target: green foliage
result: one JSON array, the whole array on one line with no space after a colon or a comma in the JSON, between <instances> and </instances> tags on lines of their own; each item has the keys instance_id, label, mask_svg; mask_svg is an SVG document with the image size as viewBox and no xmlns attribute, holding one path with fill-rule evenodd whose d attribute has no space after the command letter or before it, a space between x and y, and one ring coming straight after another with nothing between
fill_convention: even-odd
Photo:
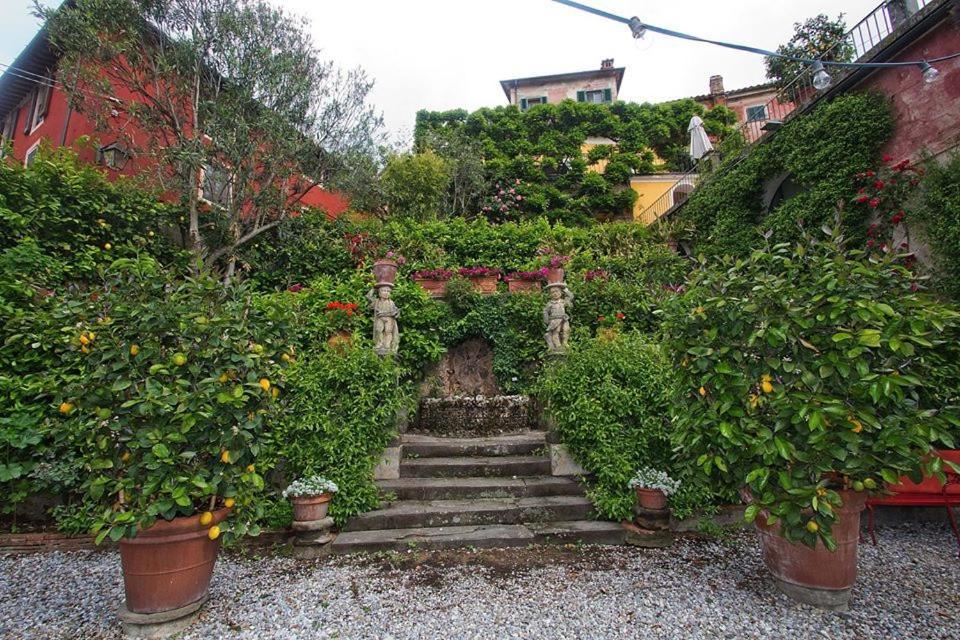
<instances>
[{"instance_id":1,"label":"green foliage","mask_svg":"<svg viewBox=\"0 0 960 640\"><path fill-rule=\"evenodd\" d=\"M847 31L842 12L834 21L824 14L820 14L801 23L794 23L795 32L787 44L778 47L776 52L784 55L828 62L850 62L856 53L851 39L846 38ZM802 63L777 57L766 57L765 61L767 78L776 81L778 86L785 87L808 67ZM789 87L787 91L791 99L796 99L795 88Z\"/></svg>"},{"instance_id":2,"label":"green foliage","mask_svg":"<svg viewBox=\"0 0 960 640\"><path fill-rule=\"evenodd\" d=\"M296 363L289 371L290 385L297 390L285 410L284 417L273 431L267 457L282 464L283 473L289 479L319 474L335 482L341 488L331 503L331 515L339 525L353 515L375 508L379 502L379 492L372 479L372 472L383 450L393 435L397 413L409 404L410 388L400 384L401 370L391 358L379 358L365 342L352 347L317 349Z\"/></svg>"},{"instance_id":3,"label":"green foliage","mask_svg":"<svg viewBox=\"0 0 960 640\"><path fill-rule=\"evenodd\" d=\"M913 290L914 276L892 257L868 256L859 251L846 252L836 235L824 241L777 245L697 271L690 279L688 291L670 307L662 329L678 381L671 405L676 450L695 462L712 481L731 488L748 486L754 498L746 518L769 514L769 522L779 522L786 537L812 546L820 537L829 549L836 547L830 532L840 500L839 489L864 490L908 476L940 471L940 459L925 456L935 442L954 448L960 420L957 411L956 384L944 386L938 372L944 362L958 360L959 313ZM812 519L820 532L812 534L806 527Z\"/></svg>"},{"instance_id":4,"label":"green foliage","mask_svg":"<svg viewBox=\"0 0 960 640\"><path fill-rule=\"evenodd\" d=\"M877 164L881 147L893 131L893 121L889 106L883 97L868 93L843 95L814 109L811 113L792 119L771 139L750 149L744 158L732 158L692 194L679 217L695 226L696 251L711 255L742 255L761 244L761 231L772 230L776 241L795 241L800 235L800 225L815 229L828 222L838 204L851 202L859 186L853 177ZM772 181L787 175L798 193L787 199L773 199L765 210L764 191ZM844 230L852 237L863 237L867 223L863 212L858 210L843 218Z\"/></svg>"},{"instance_id":5,"label":"green foliage","mask_svg":"<svg viewBox=\"0 0 960 640\"><path fill-rule=\"evenodd\" d=\"M290 318L280 306L252 305L252 292L246 285L226 288L210 276L169 281L152 260L118 260L111 266L101 284L90 294L67 298L53 312L61 331L56 345L63 367L76 373L54 396L47 413L52 416L59 401L59 417L47 419L53 452L63 452L63 462L72 459L82 470L79 487L85 507L95 512L98 540L134 535L137 527L220 507L224 498L236 499L235 517L221 528L232 535L255 534L259 508L256 497L264 485L259 457L266 428L284 384L281 372Z\"/></svg>"},{"instance_id":6,"label":"green foliage","mask_svg":"<svg viewBox=\"0 0 960 640\"><path fill-rule=\"evenodd\" d=\"M624 103L605 105L566 101L556 104L539 105L523 112L515 107L484 108L469 114L462 110L443 112L418 111L415 132L415 149L431 149L455 162L462 154L453 153L466 144L481 152L486 180L480 180L476 166L465 172L460 192L473 194L485 183L490 189L479 211L494 221L517 220L544 216L555 222L582 223L597 217L613 217L630 209L637 195L630 189L625 189L632 174L654 171L654 151L673 168L675 159L685 158L686 127L693 114L704 117L709 132L722 136L731 131L734 115L726 106L708 110L690 99L657 105ZM584 153L583 146L592 137L610 138L615 144L606 144ZM590 164L603 158L607 163L603 173L590 170Z\"/></svg>"},{"instance_id":7,"label":"green foliage","mask_svg":"<svg viewBox=\"0 0 960 640\"><path fill-rule=\"evenodd\" d=\"M451 180L451 169L447 162L428 149L421 153L396 156L389 160L381 178L388 206L394 215L409 216L419 220L435 219L439 216L446 192Z\"/></svg>"},{"instance_id":8,"label":"green foliage","mask_svg":"<svg viewBox=\"0 0 960 640\"><path fill-rule=\"evenodd\" d=\"M939 276L939 283L946 292L955 299L960 299L960 153L948 159L942 166L932 161L927 163L927 175L923 181L921 206L915 212L923 236L933 250L934 264Z\"/></svg>"},{"instance_id":9,"label":"green foliage","mask_svg":"<svg viewBox=\"0 0 960 640\"><path fill-rule=\"evenodd\" d=\"M673 469L667 430L667 397L665 392L669 384L669 369L659 347L636 334L622 334L612 341L592 340L584 341L574 348L563 361L547 369L537 386L537 395L544 403L562 439L574 457L596 480L589 493L600 515L610 519L629 519L635 499L627 484L639 468L646 466L667 470Z\"/></svg>"}]
</instances>

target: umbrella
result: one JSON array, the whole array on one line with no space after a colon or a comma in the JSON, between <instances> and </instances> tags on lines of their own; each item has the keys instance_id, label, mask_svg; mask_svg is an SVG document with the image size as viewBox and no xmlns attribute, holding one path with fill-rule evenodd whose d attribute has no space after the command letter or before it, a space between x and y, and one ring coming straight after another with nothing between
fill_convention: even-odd
<instances>
[{"instance_id":1,"label":"umbrella","mask_svg":"<svg viewBox=\"0 0 960 640\"><path fill-rule=\"evenodd\" d=\"M694 160L699 160L713 150L713 146L710 141L705 130L703 120L698 116L693 116L690 121L688 128L691 136L690 147L690 154Z\"/></svg>"}]
</instances>

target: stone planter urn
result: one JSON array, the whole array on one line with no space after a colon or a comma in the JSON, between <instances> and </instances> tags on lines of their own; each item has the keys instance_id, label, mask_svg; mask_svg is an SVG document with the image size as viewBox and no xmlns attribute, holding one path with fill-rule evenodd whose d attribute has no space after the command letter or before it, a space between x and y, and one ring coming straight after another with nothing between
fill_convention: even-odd
<instances>
[{"instance_id":1,"label":"stone planter urn","mask_svg":"<svg viewBox=\"0 0 960 640\"><path fill-rule=\"evenodd\" d=\"M433 298L442 298L446 295L447 280L435 279L414 276L413 280L425 290Z\"/></svg>"},{"instance_id":2,"label":"stone planter urn","mask_svg":"<svg viewBox=\"0 0 960 640\"><path fill-rule=\"evenodd\" d=\"M373 266L373 272L377 285L385 284L394 285L398 268L398 263L392 259L380 259L375 262Z\"/></svg>"},{"instance_id":3,"label":"stone planter urn","mask_svg":"<svg viewBox=\"0 0 960 640\"><path fill-rule=\"evenodd\" d=\"M512 279L507 281L508 287L508 291L511 293L516 293L539 292L542 288L542 283L538 280L532 280Z\"/></svg>"},{"instance_id":4,"label":"stone planter urn","mask_svg":"<svg viewBox=\"0 0 960 640\"><path fill-rule=\"evenodd\" d=\"M299 496L290 498L293 508L293 520L299 522L305 522L320 521L327 517L330 502L333 496L330 492L316 496Z\"/></svg>"}]
</instances>

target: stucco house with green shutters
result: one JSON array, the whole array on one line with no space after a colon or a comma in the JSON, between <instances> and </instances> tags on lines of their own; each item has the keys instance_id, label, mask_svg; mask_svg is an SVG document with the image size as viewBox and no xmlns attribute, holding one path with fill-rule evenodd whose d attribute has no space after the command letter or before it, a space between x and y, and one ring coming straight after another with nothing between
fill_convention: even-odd
<instances>
[{"instance_id":1,"label":"stucco house with green shutters","mask_svg":"<svg viewBox=\"0 0 960 640\"><path fill-rule=\"evenodd\" d=\"M602 60L601 68L593 70L505 80L499 82L510 104L515 105L524 111L533 105L548 103L557 103L567 99L593 103L609 103L617 100L619 91L625 71L624 67L615 68L613 59Z\"/></svg>"}]
</instances>

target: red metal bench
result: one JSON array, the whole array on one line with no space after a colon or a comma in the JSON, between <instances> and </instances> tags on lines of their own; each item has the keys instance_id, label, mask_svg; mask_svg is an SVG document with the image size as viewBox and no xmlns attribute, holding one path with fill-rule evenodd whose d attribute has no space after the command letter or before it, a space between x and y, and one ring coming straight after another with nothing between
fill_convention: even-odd
<instances>
[{"instance_id":1,"label":"red metal bench","mask_svg":"<svg viewBox=\"0 0 960 640\"><path fill-rule=\"evenodd\" d=\"M914 483L905 477L901 477L901 482L895 485L888 485L887 489L892 495L871 497L867 500L868 520L868 530L874 545L876 545L876 538L874 528L874 507L878 505L883 506L942 506L946 509L951 526L958 543L958 556L960 556L960 531L952 507L960 505L960 475L944 464L944 472L946 476L946 482L942 484L935 477L926 477L919 483ZM938 456L960 466L960 450L936 451Z\"/></svg>"}]
</instances>

